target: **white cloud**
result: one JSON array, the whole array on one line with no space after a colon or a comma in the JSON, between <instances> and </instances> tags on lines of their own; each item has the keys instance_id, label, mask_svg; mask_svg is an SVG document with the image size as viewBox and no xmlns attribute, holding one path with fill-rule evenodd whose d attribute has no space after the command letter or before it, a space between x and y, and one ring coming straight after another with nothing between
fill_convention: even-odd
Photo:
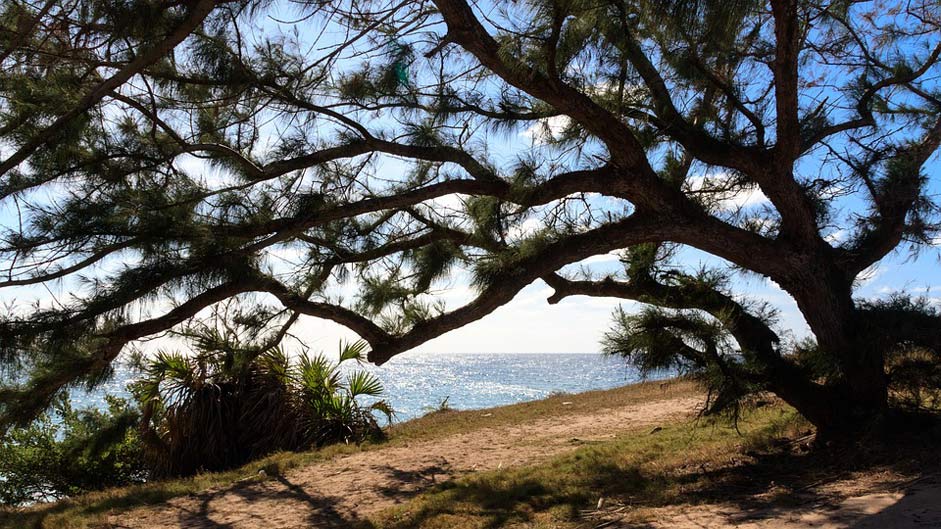
<instances>
[{"instance_id":1,"label":"white cloud","mask_svg":"<svg viewBox=\"0 0 941 529\"><path fill-rule=\"evenodd\" d=\"M703 175L690 177L687 181L685 187L688 192L708 194L711 199L716 201L718 208L725 211L741 209L768 203L769 200L756 184L737 188L733 190L724 190L723 186L728 177L724 172L714 175Z\"/></svg>"},{"instance_id":2,"label":"white cloud","mask_svg":"<svg viewBox=\"0 0 941 529\"><path fill-rule=\"evenodd\" d=\"M824 236L824 239L829 243L833 244L837 244L841 243L846 240L849 233L847 229L839 229Z\"/></svg>"},{"instance_id":3,"label":"white cloud","mask_svg":"<svg viewBox=\"0 0 941 529\"><path fill-rule=\"evenodd\" d=\"M540 145L548 143L552 140L557 139L571 122L570 118L565 115L559 115L539 120L521 133L522 136L529 139L535 144Z\"/></svg>"},{"instance_id":4,"label":"white cloud","mask_svg":"<svg viewBox=\"0 0 941 529\"><path fill-rule=\"evenodd\" d=\"M605 264L615 263L619 262L620 256L617 251L604 254L595 255L583 260L576 264L588 265Z\"/></svg>"},{"instance_id":5,"label":"white cloud","mask_svg":"<svg viewBox=\"0 0 941 529\"><path fill-rule=\"evenodd\" d=\"M304 262L307 255L307 249L298 244L282 244L271 247L267 250L267 254L271 259L268 260L273 266L277 266L286 264L293 265L298 265Z\"/></svg>"},{"instance_id":6,"label":"white cloud","mask_svg":"<svg viewBox=\"0 0 941 529\"><path fill-rule=\"evenodd\" d=\"M883 274L884 270L880 269L877 262L861 271L858 275L856 279L858 286L862 286L870 283Z\"/></svg>"},{"instance_id":7,"label":"white cloud","mask_svg":"<svg viewBox=\"0 0 941 529\"><path fill-rule=\"evenodd\" d=\"M507 231L507 238L511 240L518 240L532 235L539 231L544 226L541 220L535 217L529 217L521 223L509 227Z\"/></svg>"},{"instance_id":8,"label":"white cloud","mask_svg":"<svg viewBox=\"0 0 941 529\"><path fill-rule=\"evenodd\" d=\"M178 170L188 175L195 180L202 182L203 184L212 189L228 186L237 183L237 178L225 171L211 166L210 162L190 154L184 154L176 157L173 161L173 166Z\"/></svg>"},{"instance_id":9,"label":"white cloud","mask_svg":"<svg viewBox=\"0 0 941 529\"><path fill-rule=\"evenodd\" d=\"M902 292L914 295L927 295L941 290L941 287L930 285L924 285L926 286L914 287L908 286L898 287L882 286L876 291L878 294L885 295Z\"/></svg>"},{"instance_id":10,"label":"white cloud","mask_svg":"<svg viewBox=\"0 0 941 529\"><path fill-rule=\"evenodd\" d=\"M539 120L519 134L537 145L545 144L554 139L558 139L562 132L572 121L568 115L559 115ZM639 104L646 100L648 92L644 85L628 85L623 87L623 97L626 104ZM586 94L591 97L600 97L610 94L614 95L619 88L616 84L610 81L605 81L585 87Z\"/></svg>"},{"instance_id":11,"label":"white cloud","mask_svg":"<svg viewBox=\"0 0 941 529\"><path fill-rule=\"evenodd\" d=\"M597 352L599 339L609 326L611 311L621 302L616 299L575 297L569 298L556 305L549 305L546 300L553 292L544 282L538 281L519 293L513 300L482 319L428 342L416 350L423 352L505 352L534 353Z\"/></svg>"},{"instance_id":12,"label":"white cloud","mask_svg":"<svg viewBox=\"0 0 941 529\"><path fill-rule=\"evenodd\" d=\"M458 211L463 211L465 201L468 197L467 195L457 194L449 194L429 200L426 204L433 209L438 209Z\"/></svg>"}]
</instances>

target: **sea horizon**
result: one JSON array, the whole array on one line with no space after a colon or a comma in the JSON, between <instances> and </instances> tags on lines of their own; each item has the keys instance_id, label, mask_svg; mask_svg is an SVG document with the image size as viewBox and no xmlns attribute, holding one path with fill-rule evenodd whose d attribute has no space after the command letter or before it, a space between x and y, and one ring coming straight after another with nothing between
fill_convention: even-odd
<instances>
[{"instance_id":1,"label":"sea horizon","mask_svg":"<svg viewBox=\"0 0 941 529\"><path fill-rule=\"evenodd\" d=\"M580 393L585 391L607 389L642 381L643 377L622 358L592 352L553 353L513 352L412 352L397 356L380 366L368 363L357 364L349 361L343 369L363 369L377 375L385 389L384 400L388 401L396 412L395 421L400 422L421 416L440 407L445 400L448 407L460 410L481 409L540 399L556 393ZM140 376L136 370L125 363L116 367L114 377L91 391L75 391L71 399L74 407L104 407L106 394L130 399L126 385ZM669 374L647 377L656 380ZM335 357L335 353L327 352L328 357Z\"/></svg>"}]
</instances>

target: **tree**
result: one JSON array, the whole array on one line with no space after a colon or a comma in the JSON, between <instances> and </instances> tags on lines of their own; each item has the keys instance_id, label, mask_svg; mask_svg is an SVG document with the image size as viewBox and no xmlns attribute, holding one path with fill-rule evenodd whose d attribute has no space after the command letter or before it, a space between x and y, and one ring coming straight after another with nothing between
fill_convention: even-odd
<instances>
[{"instance_id":1,"label":"tree","mask_svg":"<svg viewBox=\"0 0 941 529\"><path fill-rule=\"evenodd\" d=\"M78 289L69 300L43 298L31 311L18 304L0 325L2 359L29 379L1 390L0 413L8 421L29 419L66 387L100 381L119 354L138 340L161 334L229 298L253 300L271 328L292 324L299 314L337 321L370 342L369 359L377 363L493 312L533 281L544 280L556 290L550 303L575 294L638 300L659 309L619 316L605 346L647 367L674 365L707 376L719 393L714 408L727 410L751 391L770 390L797 408L826 435L842 436L888 412L887 355L900 346L922 346L937 354L938 314L923 311L904 329L887 327L876 306L853 299L854 283L861 273L900 246L925 248L937 232L937 203L926 168L941 142L939 69L941 14L934 2L583 0L471 3L464 0L308 2L193 0L175 2L80 0L39 4L16 0L3 7L1 197L5 206L3 299L52 283ZM813 347L796 348L779 337L771 312L730 292L730 277L741 272L769 277L794 298L816 338ZM435 284L469 269L477 296L452 311L434 299ZM573 276L562 268L607 252L621 252L621 274ZM715 256L725 265L695 271L681 257L689 247ZM761 207L729 209L726 198L759 189L769 201ZM351 281L359 293L352 302L341 299L336 284ZM503 141L523 131L533 142ZM830 243L837 228L848 236Z\"/></svg>"}]
</instances>

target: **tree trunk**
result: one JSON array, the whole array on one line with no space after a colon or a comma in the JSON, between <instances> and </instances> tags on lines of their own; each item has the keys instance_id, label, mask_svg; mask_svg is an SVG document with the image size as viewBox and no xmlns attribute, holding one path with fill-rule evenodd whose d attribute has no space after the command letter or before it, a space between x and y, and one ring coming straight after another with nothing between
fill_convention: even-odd
<instances>
[{"instance_id":1,"label":"tree trunk","mask_svg":"<svg viewBox=\"0 0 941 529\"><path fill-rule=\"evenodd\" d=\"M794 297L816 338L818 347L838 367L838 373L831 379L826 380L824 399L804 399L803 408L794 406L818 427L818 436L826 438L844 438L875 429L888 410L888 386L885 371L885 353L867 337L867 329L862 328L853 302L851 282L837 273L831 273L820 266L801 274L801 281L791 284L788 290Z\"/></svg>"}]
</instances>

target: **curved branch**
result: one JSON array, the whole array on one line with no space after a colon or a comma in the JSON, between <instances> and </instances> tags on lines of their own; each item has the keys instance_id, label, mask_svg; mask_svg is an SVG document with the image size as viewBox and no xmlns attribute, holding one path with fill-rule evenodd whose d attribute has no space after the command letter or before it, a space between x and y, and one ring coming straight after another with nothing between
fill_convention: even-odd
<instances>
[{"instance_id":1,"label":"curved branch","mask_svg":"<svg viewBox=\"0 0 941 529\"><path fill-rule=\"evenodd\" d=\"M667 308L700 310L709 314L722 323L739 344L742 353L753 360L765 374L764 379L771 390L777 393L788 402L798 406L803 402L811 402L824 394L824 388L817 383L809 381L800 368L782 357L774 345L780 341L777 334L762 320L749 312L743 305L720 291L694 283L684 286L672 286L663 284L651 279L638 282L617 282L610 278L600 281L571 281L554 272L542 277L555 291L548 299L549 303L557 303L563 298L574 295L582 295L633 300Z\"/></svg>"},{"instance_id":2,"label":"curved branch","mask_svg":"<svg viewBox=\"0 0 941 529\"><path fill-rule=\"evenodd\" d=\"M865 231L852 247L840 251L839 260L841 266L849 278L855 278L859 273L878 261L899 245L904 237L908 217L919 198L923 183L921 171L927 161L941 146L941 119L938 119L920 141L910 146L897 155L894 161L905 173L885 189L882 194L872 196L878 216L871 219L874 224L873 228Z\"/></svg>"},{"instance_id":3,"label":"curved branch","mask_svg":"<svg viewBox=\"0 0 941 529\"><path fill-rule=\"evenodd\" d=\"M876 122L871 109L873 99L879 91L889 87L912 83L925 74L941 57L941 44L937 44L920 68L907 72L895 74L878 81L867 88L857 102L856 107L858 117L845 122L820 129L806 139L802 147L803 153L830 136L846 131L869 126L875 126ZM881 65L887 69L886 65Z\"/></svg>"},{"instance_id":4,"label":"curved branch","mask_svg":"<svg viewBox=\"0 0 941 529\"><path fill-rule=\"evenodd\" d=\"M219 4L229 0L197 0L188 11L188 16L163 40L139 55L113 75L96 86L71 109L57 118L48 126L27 142L0 164L0 176L4 175L24 161L34 152L55 136L66 124L97 104L109 94L144 69L161 59L189 36ZM15 192L24 190L23 186L16 186L9 189L4 189L1 198Z\"/></svg>"},{"instance_id":5,"label":"curved branch","mask_svg":"<svg viewBox=\"0 0 941 529\"><path fill-rule=\"evenodd\" d=\"M483 65L513 86L549 103L579 123L607 145L614 165L625 171L617 181L611 183L610 189L618 188L634 203L652 209L674 209L679 204L685 204L688 200L680 192L667 186L658 176L647 159L644 148L629 128L615 115L599 106L583 93L522 63L509 63L510 59L502 51L499 44L487 31L477 18L470 6L463 0L434 0L448 27L448 39L458 44L476 57Z\"/></svg>"},{"instance_id":6,"label":"curved branch","mask_svg":"<svg viewBox=\"0 0 941 529\"><path fill-rule=\"evenodd\" d=\"M0 281L0 288L29 285L47 282L60 278L78 271L98 262L117 251L128 248L137 243L135 239L130 240L106 246L95 251L87 257L67 267L45 274L36 275L32 277L20 279L11 279L4 281Z\"/></svg>"}]
</instances>

